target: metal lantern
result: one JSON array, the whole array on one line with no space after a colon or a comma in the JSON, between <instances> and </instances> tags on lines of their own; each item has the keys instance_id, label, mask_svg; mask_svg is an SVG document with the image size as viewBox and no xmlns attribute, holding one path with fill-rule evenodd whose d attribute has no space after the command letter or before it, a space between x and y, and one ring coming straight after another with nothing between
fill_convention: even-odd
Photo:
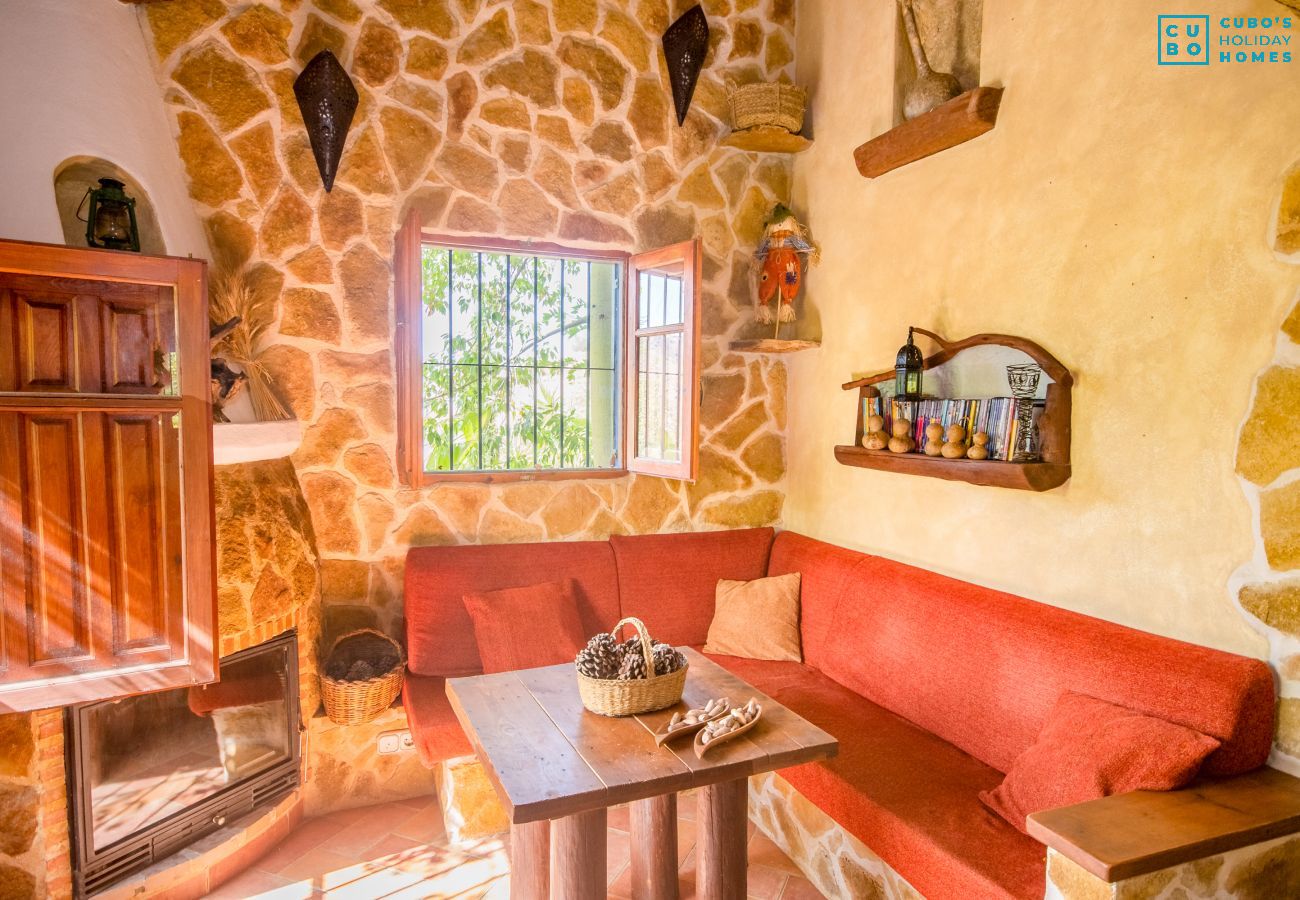
<instances>
[{"instance_id":1,"label":"metal lantern","mask_svg":"<svg viewBox=\"0 0 1300 900\"><path fill-rule=\"evenodd\" d=\"M125 183L111 178L100 178L99 183L100 187L89 189L83 203L88 202L86 240L90 247L140 252L139 234L135 212L135 199L128 196L124 191Z\"/></svg>"},{"instance_id":2,"label":"metal lantern","mask_svg":"<svg viewBox=\"0 0 1300 900\"><path fill-rule=\"evenodd\" d=\"M907 343L899 350L896 359L895 399L911 401L922 399L922 384L923 358L921 353L914 343L913 328L909 328Z\"/></svg>"}]
</instances>

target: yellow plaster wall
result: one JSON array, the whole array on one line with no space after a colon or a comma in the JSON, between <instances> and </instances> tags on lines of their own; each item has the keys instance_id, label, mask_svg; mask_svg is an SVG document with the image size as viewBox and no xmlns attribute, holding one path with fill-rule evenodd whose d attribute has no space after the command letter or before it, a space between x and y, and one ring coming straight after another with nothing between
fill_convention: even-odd
<instances>
[{"instance_id":1,"label":"yellow plaster wall","mask_svg":"<svg viewBox=\"0 0 1300 900\"><path fill-rule=\"evenodd\" d=\"M1277 331L1300 286L1297 270L1273 255L1271 225L1284 173L1300 153L1300 58L1289 64L1163 68L1156 66L1156 16L1170 12L1293 17L1293 41L1300 37L1300 15L1270 0L1202 3L1194 10L1141 0L1096 5L985 0L981 81L1006 88L998 125L991 134L871 181L852 166L853 147L888 128L892 110L893 50L894 45L895 5L803 0L798 21L798 80L811 88L815 146L796 161L794 199L823 248L823 264L808 280L810 304L804 330L821 331L825 346L798 358L791 367L787 527L1132 626L1261 657L1268 648L1235 607L1228 576L1253 551L1253 518L1233 469L1236 442L1256 374L1272 357ZM830 449L853 438L856 399L838 386L853 376L888 368L911 323L957 338L979 332L1015 332L1039 341L1075 372L1073 478L1055 492L1036 494L842 467Z\"/></svg>"}]
</instances>

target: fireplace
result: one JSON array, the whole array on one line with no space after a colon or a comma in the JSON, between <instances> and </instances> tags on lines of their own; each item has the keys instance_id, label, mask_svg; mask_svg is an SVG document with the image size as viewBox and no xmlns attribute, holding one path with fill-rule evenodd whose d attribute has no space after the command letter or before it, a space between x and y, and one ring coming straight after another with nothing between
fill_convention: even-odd
<instances>
[{"instance_id":1,"label":"fireplace","mask_svg":"<svg viewBox=\"0 0 1300 900\"><path fill-rule=\"evenodd\" d=\"M83 705L66 711L69 806L75 887L80 898L93 894L294 790L300 784L298 660L296 633L290 632L220 660L220 682Z\"/></svg>"}]
</instances>

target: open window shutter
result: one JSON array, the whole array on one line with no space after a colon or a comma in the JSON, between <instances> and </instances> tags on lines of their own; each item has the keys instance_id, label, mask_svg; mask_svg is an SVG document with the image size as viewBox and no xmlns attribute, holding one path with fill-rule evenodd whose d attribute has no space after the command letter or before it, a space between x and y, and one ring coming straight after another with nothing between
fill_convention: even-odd
<instances>
[{"instance_id":1,"label":"open window shutter","mask_svg":"<svg viewBox=\"0 0 1300 900\"><path fill-rule=\"evenodd\" d=\"M408 215L396 238L394 262L396 325L396 337L397 455L399 477L406 486L420 486L423 469L423 446L420 385L422 373L420 318L422 249L422 227L418 212L412 211Z\"/></svg>"},{"instance_id":2,"label":"open window shutter","mask_svg":"<svg viewBox=\"0 0 1300 900\"><path fill-rule=\"evenodd\" d=\"M694 481L698 463L698 436L701 306L700 301L701 257L698 239L631 256L629 262L627 304L624 320L626 381L625 442L628 471Z\"/></svg>"}]
</instances>

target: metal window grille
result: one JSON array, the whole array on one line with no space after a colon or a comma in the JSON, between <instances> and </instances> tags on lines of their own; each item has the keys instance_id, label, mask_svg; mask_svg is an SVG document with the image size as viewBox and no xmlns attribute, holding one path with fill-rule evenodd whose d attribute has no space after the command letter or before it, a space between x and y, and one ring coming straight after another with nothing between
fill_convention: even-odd
<instances>
[{"instance_id":1,"label":"metal window grille","mask_svg":"<svg viewBox=\"0 0 1300 900\"><path fill-rule=\"evenodd\" d=\"M622 266L611 260L522 254L425 244L422 256L421 384L425 472L472 472L607 469L619 467L618 421L621 393L618 375L619 321Z\"/></svg>"}]
</instances>

